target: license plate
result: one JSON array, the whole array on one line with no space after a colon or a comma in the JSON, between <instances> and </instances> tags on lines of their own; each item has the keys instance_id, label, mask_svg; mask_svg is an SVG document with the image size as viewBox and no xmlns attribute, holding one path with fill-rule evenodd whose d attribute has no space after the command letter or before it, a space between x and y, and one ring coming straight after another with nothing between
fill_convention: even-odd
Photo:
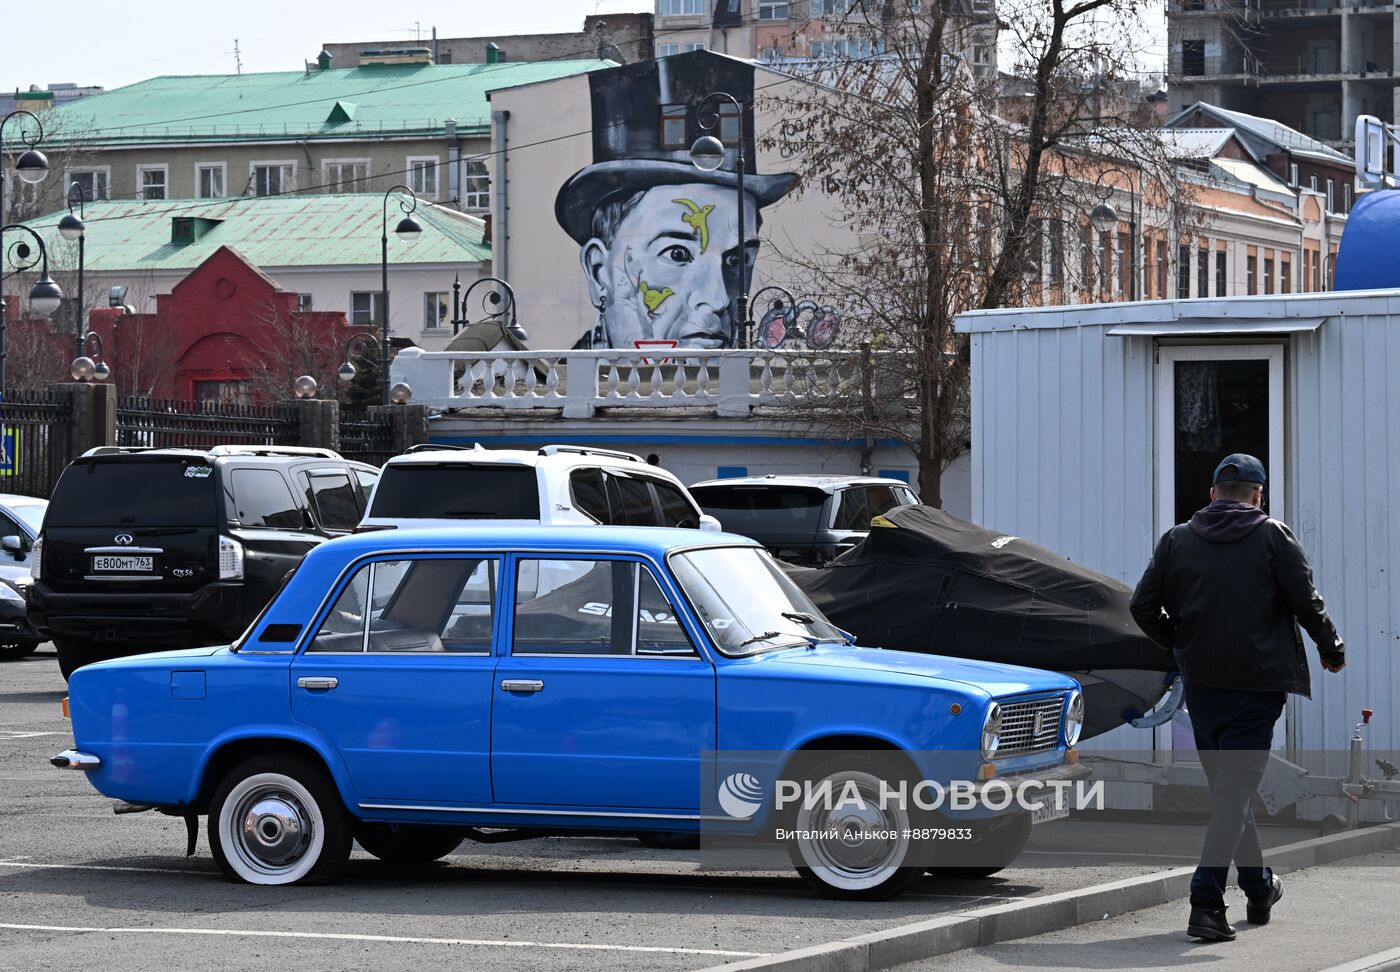
<instances>
[{"instance_id":1,"label":"license plate","mask_svg":"<svg viewBox=\"0 0 1400 972\"><path fill-rule=\"evenodd\" d=\"M93 556L92 566L93 572L151 573L154 567L154 556Z\"/></svg>"},{"instance_id":2,"label":"license plate","mask_svg":"<svg viewBox=\"0 0 1400 972\"><path fill-rule=\"evenodd\" d=\"M1061 790L1055 789L1046 793L1041 800L1041 806L1031 811L1031 821L1033 825L1041 824L1068 817L1069 811L1067 803Z\"/></svg>"}]
</instances>

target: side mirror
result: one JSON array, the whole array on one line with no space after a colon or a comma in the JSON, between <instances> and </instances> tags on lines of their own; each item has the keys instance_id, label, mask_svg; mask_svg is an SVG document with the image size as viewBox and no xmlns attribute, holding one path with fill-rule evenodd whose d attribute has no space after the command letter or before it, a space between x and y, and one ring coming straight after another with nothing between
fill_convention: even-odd
<instances>
[{"instance_id":1,"label":"side mirror","mask_svg":"<svg viewBox=\"0 0 1400 972\"><path fill-rule=\"evenodd\" d=\"M21 556L27 551L21 537L17 535L8 535L0 539L0 544L5 551Z\"/></svg>"},{"instance_id":2,"label":"side mirror","mask_svg":"<svg viewBox=\"0 0 1400 972\"><path fill-rule=\"evenodd\" d=\"M722 532L723 529L720 521L714 516L707 514L702 514L699 523L699 529L704 532Z\"/></svg>"}]
</instances>

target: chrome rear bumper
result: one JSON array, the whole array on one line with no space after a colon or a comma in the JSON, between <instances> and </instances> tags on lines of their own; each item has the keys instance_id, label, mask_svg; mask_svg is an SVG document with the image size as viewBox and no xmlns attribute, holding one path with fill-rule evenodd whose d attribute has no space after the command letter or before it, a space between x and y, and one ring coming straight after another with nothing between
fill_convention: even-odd
<instances>
[{"instance_id":1,"label":"chrome rear bumper","mask_svg":"<svg viewBox=\"0 0 1400 972\"><path fill-rule=\"evenodd\" d=\"M60 753L50 759L50 763L57 768L91 771L101 767L101 760L96 756L70 749Z\"/></svg>"}]
</instances>

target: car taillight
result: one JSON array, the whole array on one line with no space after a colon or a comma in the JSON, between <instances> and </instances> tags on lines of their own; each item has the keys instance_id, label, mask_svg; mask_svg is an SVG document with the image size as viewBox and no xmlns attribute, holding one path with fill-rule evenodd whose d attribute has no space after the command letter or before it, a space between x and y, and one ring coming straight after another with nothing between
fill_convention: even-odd
<instances>
[{"instance_id":1,"label":"car taillight","mask_svg":"<svg viewBox=\"0 0 1400 972\"><path fill-rule=\"evenodd\" d=\"M43 541L41 537L35 541L31 549L31 568L30 573L32 578L36 580L40 579L41 574Z\"/></svg>"},{"instance_id":2,"label":"car taillight","mask_svg":"<svg viewBox=\"0 0 1400 972\"><path fill-rule=\"evenodd\" d=\"M219 579L224 580L238 580L244 577L244 549L242 545L233 539L220 536L219 541Z\"/></svg>"}]
</instances>

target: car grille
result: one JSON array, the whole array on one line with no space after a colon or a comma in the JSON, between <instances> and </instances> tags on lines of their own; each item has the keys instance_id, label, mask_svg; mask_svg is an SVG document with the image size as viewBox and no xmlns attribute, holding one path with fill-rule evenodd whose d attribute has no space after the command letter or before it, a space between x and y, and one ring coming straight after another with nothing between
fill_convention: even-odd
<instances>
[{"instance_id":1,"label":"car grille","mask_svg":"<svg viewBox=\"0 0 1400 972\"><path fill-rule=\"evenodd\" d=\"M1001 703L1002 725L999 744L996 753L997 758L1042 752L1052 750L1058 747L1065 700L1059 697L1020 702Z\"/></svg>"}]
</instances>

